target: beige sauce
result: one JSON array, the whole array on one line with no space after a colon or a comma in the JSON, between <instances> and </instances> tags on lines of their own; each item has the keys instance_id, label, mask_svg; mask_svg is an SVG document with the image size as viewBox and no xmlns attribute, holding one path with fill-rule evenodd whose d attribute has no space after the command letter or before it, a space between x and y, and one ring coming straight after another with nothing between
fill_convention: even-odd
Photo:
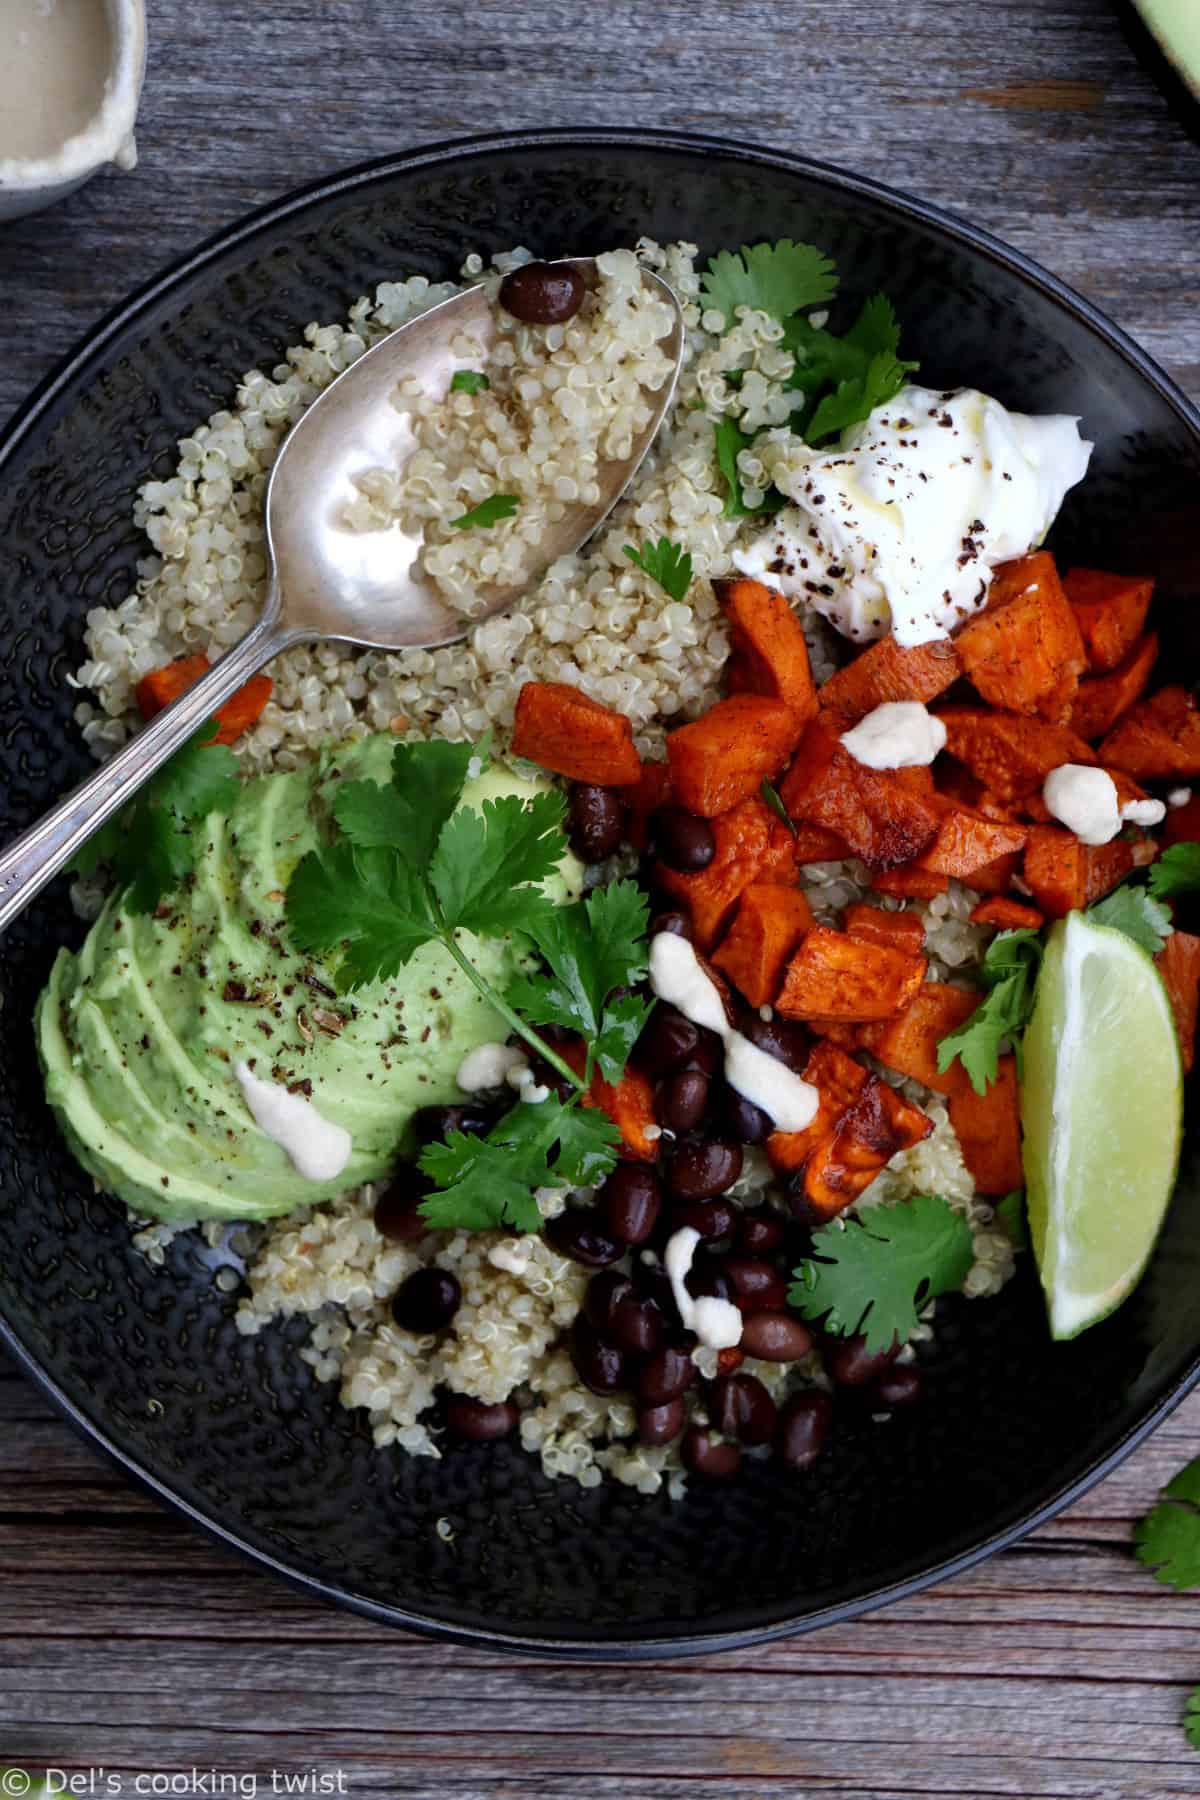
<instances>
[{"instance_id":1,"label":"beige sauce","mask_svg":"<svg viewBox=\"0 0 1200 1800\"><path fill-rule=\"evenodd\" d=\"M67 140L86 129L99 112L113 61L113 40L105 0L0 0L0 159L40 160L54 157Z\"/></svg>"}]
</instances>

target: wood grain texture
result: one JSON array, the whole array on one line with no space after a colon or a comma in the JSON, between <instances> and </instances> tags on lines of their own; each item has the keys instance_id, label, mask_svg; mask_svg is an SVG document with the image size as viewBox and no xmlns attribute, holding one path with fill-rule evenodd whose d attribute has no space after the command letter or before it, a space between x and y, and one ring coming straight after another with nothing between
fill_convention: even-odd
<instances>
[{"instance_id":1,"label":"wood grain texture","mask_svg":"<svg viewBox=\"0 0 1200 1800\"><path fill-rule=\"evenodd\" d=\"M74 1438L32 1387L0 1363L0 1760L119 1772L214 1769L244 1775L341 1771L356 1800L491 1800L497 1796L661 1800L712 1792L736 1800L830 1794L853 1800L1019 1796L1023 1800L1158 1800L1200 1792L1200 1763L1179 1728L1186 1692L1200 1677L1200 1599L1161 1589L1130 1558L1129 1529L1173 1471L1200 1448L1200 1395L1104 1485L1024 1545L938 1589L860 1622L742 1655L592 1670L433 1646L315 1606L245 1567L158 1510ZM1095 299L1200 396L1200 150L1138 61L1110 0L726 0L471 0L420 6L409 0L154 0L138 172L99 179L49 215L0 228L0 421L89 325L166 260L276 193L358 159L483 128L589 123L712 129L842 162L966 213L1044 261Z\"/></svg>"}]
</instances>

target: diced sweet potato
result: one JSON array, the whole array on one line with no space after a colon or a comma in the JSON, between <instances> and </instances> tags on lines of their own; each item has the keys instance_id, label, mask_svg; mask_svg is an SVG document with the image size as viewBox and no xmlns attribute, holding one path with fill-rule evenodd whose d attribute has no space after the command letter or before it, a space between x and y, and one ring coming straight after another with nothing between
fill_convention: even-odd
<instances>
[{"instance_id":1,"label":"diced sweet potato","mask_svg":"<svg viewBox=\"0 0 1200 1800\"><path fill-rule=\"evenodd\" d=\"M844 860L852 855L849 845L838 834L820 826L800 822L795 824L794 859L799 866L814 863Z\"/></svg>"},{"instance_id":2,"label":"diced sweet potato","mask_svg":"<svg viewBox=\"0 0 1200 1800\"><path fill-rule=\"evenodd\" d=\"M906 1101L877 1076L869 1076L855 1102L842 1117L833 1134L812 1150L804 1169L801 1209L810 1224L820 1224L840 1214L865 1190L894 1155L920 1141L933 1130L932 1120L919 1108Z\"/></svg>"},{"instance_id":3,"label":"diced sweet potato","mask_svg":"<svg viewBox=\"0 0 1200 1800\"><path fill-rule=\"evenodd\" d=\"M1020 869L1021 859L1020 852L999 857L998 859L976 869L970 878L970 886L983 894L1003 894L1007 892Z\"/></svg>"},{"instance_id":4,"label":"diced sweet potato","mask_svg":"<svg viewBox=\"0 0 1200 1800\"><path fill-rule=\"evenodd\" d=\"M1162 836L1164 847L1180 842L1200 842L1200 792L1189 798L1183 805L1169 808L1164 822Z\"/></svg>"},{"instance_id":5,"label":"diced sweet potato","mask_svg":"<svg viewBox=\"0 0 1200 1800\"><path fill-rule=\"evenodd\" d=\"M861 1092L867 1080L867 1070L832 1042L823 1039L811 1049L801 1077L817 1089L819 1099L817 1116L802 1132L773 1132L766 1143L767 1157L778 1173L790 1173L800 1169L815 1147L833 1132L839 1120Z\"/></svg>"},{"instance_id":6,"label":"diced sweet potato","mask_svg":"<svg viewBox=\"0 0 1200 1800\"><path fill-rule=\"evenodd\" d=\"M135 688L135 701L144 720L149 721L206 674L210 666L206 655L198 654L180 658L151 671L140 679ZM258 674L253 676L214 713L219 727L213 742L229 746L257 722L271 697L274 683L268 675Z\"/></svg>"},{"instance_id":7,"label":"diced sweet potato","mask_svg":"<svg viewBox=\"0 0 1200 1800\"><path fill-rule=\"evenodd\" d=\"M1031 828L1024 861L1024 878L1039 909L1049 918L1059 918L1102 897L1128 875L1135 864L1130 844L1119 838L1101 846L1086 846L1071 832L1051 826L1036 825Z\"/></svg>"},{"instance_id":8,"label":"diced sweet potato","mask_svg":"<svg viewBox=\"0 0 1200 1800\"><path fill-rule=\"evenodd\" d=\"M1171 685L1134 704L1100 744L1100 758L1105 764L1120 768L1138 780L1200 775L1200 716L1193 697L1183 686Z\"/></svg>"},{"instance_id":9,"label":"diced sweet potato","mask_svg":"<svg viewBox=\"0 0 1200 1800\"><path fill-rule=\"evenodd\" d=\"M1089 740L1103 737L1142 695L1148 683L1158 652L1158 634L1147 633L1137 641L1126 658L1112 672L1091 677L1080 682L1076 692L1069 720L1070 727L1082 737Z\"/></svg>"},{"instance_id":10,"label":"diced sweet potato","mask_svg":"<svg viewBox=\"0 0 1200 1800\"><path fill-rule=\"evenodd\" d=\"M954 640L964 672L983 698L996 706L1061 722L1068 717L1080 674L1086 666L1084 644L1076 618L1063 590L1054 561L1047 552L1039 551L1006 564L996 572L987 609L964 625Z\"/></svg>"},{"instance_id":11,"label":"diced sweet potato","mask_svg":"<svg viewBox=\"0 0 1200 1800\"><path fill-rule=\"evenodd\" d=\"M917 914L907 911L889 911L856 902L847 908L844 915L844 928L849 936L919 955L923 949L925 933L923 922Z\"/></svg>"},{"instance_id":12,"label":"diced sweet potato","mask_svg":"<svg viewBox=\"0 0 1200 1800\"><path fill-rule=\"evenodd\" d=\"M1176 1021L1184 1072L1189 1074L1194 1064L1197 1017L1200 1006L1200 937L1175 929L1167 939L1155 960L1170 998Z\"/></svg>"},{"instance_id":13,"label":"diced sweet potato","mask_svg":"<svg viewBox=\"0 0 1200 1800\"><path fill-rule=\"evenodd\" d=\"M667 734L667 752L674 795L678 802L701 816L712 818L758 792L764 779L776 776L801 738L804 722L783 702L750 693L738 693L716 704L704 716Z\"/></svg>"},{"instance_id":14,"label":"diced sweet potato","mask_svg":"<svg viewBox=\"0 0 1200 1800\"><path fill-rule=\"evenodd\" d=\"M789 964L775 1008L786 1017L857 1021L887 1018L904 1006L924 978L926 963L923 957L850 937L824 926L814 926L805 936Z\"/></svg>"},{"instance_id":15,"label":"diced sweet potato","mask_svg":"<svg viewBox=\"0 0 1200 1800\"><path fill-rule=\"evenodd\" d=\"M917 857L934 839L938 822L928 770L874 771L857 762L843 747L837 729L822 716L809 727L781 787L781 796L792 818L836 832L870 868L880 870L892 869Z\"/></svg>"},{"instance_id":16,"label":"diced sweet potato","mask_svg":"<svg viewBox=\"0 0 1200 1800\"><path fill-rule=\"evenodd\" d=\"M1015 1058L1007 1054L999 1059L997 1078L983 1095L977 1095L967 1079L950 1093L948 1108L951 1124L959 1140L964 1160L980 1194L999 1197L1021 1187L1024 1182L1021 1154L1018 1089Z\"/></svg>"},{"instance_id":17,"label":"diced sweet potato","mask_svg":"<svg viewBox=\"0 0 1200 1800\"><path fill-rule=\"evenodd\" d=\"M717 847L712 861L702 872L691 874L676 871L661 862L654 865L655 885L684 904L690 915L698 948L707 952L714 947L727 924L740 895L752 884L772 880L791 882L795 873L790 850L791 836L760 799L744 801L711 822Z\"/></svg>"},{"instance_id":18,"label":"diced sweet potato","mask_svg":"<svg viewBox=\"0 0 1200 1800\"><path fill-rule=\"evenodd\" d=\"M644 851L648 841L648 822L650 815L672 799L669 765L665 762L642 763L637 782L623 791L621 797L629 808L628 840L638 851Z\"/></svg>"},{"instance_id":19,"label":"diced sweet potato","mask_svg":"<svg viewBox=\"0 0 1200 1800\"><path fill-rule=\"evenodd\" d=\"M1013 806L1004 801L960 763L946 756L939 766L937 789L942 798L956 801L987 818L1011 822L1016 816Z\"/></svg>"},{"instance_id":20,"label":"diced sweet potato","mask_svg":"<svg viewBox=\"0 0 1200 1800\"><path fill-rule=\"evenodd\" d=\"M1035 908L1007 897L994 897L980 901L973 909L970 915L970 923L991 926L998 930L1040 929L1044 922L1044 915Z\"/></svg>"},{"instance_id":21,"label":"diced sweet potato","mask_svg":"<svg viewBox=\"0 0 1200 1800\"><path fill-rule=\"evenodd\" d=\"M1086 649L1089 668L1100 673L1115 670L1126 658L1143 629L1153 590L1153 581L1147 578L1120 575L1084 568L1074 568L1067 571L1063 583L1067 597L1075 612Z\"/></svg>"},{"instance_id":22,"label":"diced sweet potato","mask_svg":"<svg viewBox=\"0 0 1200 1800\"><path fill-rule=\"evenodd\" d=\"M875 641L831 677L818 691L819 707L844 731L880 705L892 701L917 701L928 703L949 688L962 672L955 645L948 638L910 647L901 646L891 635Z\"/></svg>"},{"instance_id":23,"label":"diced sweet potato","mask_svg":"<svg viewBox=\"0 0 1200 1800\"><path fill-rule=\"evenodd\" d=\"M815 1036L826 1039L832 1044L848 1052L852 1052L863 1047L860 1040L862 1031L870 1028L851 1023L826 1019L810 1019L805 1021L807 1029Z\"/></svg>"},{"instance_id":24,"label":"diced sweet potato","mask_svg":"<svg viewBox=\"0 0 1200 1800\"><path fill-rule=\"evenodd\" d=\"M903 1010L892 1019L859 1028L861 1044L888 1067L943 1094L953 1093L965 1078L957 1061L944 1073L938 1070L937 1048L942 1038L959 1029L979 1005L981 994L942 983L925 981Z\"/></svg>"},{"instance_id":25,"label":"diced sweet potato","mask_svg":"<svg viewBox=\"0 0 1200 1800\"><path fill-rule=\"evenodd\" d=\"M651 1163L657 1159L660 1145L652 1081L635 1067L629 1065L618 1084L610 1084L596 1071L581 1103L585 1106L605 1111L620 1133L622 1155ZM582 1078L586 1065L586 1051L584 1045L576 1040L561 1046L560 1055Z\"/></svg>"},{"instance_id":26,"label":"diced sweet potato","mask_svg":"<svg viewBox=\"0 0 1200 1800\"><path fill-rule=\"evenodd\" d=\"M938 714L947 728L947 750L1006 805L1011 805L1042 785L1048 772L1068 762L1094 765L1098 759L1094 749L1067 727L1010 713L979 708L947 706Z\"/></svg>"},{"instance_id":27,"label":"diced sweet potato","mask_svg":"<svg viewBox=\"0 0 1200 1800\"><path fill-rule=\"evenodd\" d=\"M949 890L949 877L926 870L914 863L872 875L872 890L895 898L929 899Z\"/></svg>"},{"instance_id":28,"label":"diced sweet potato","mask_svg":"<svg viewBox=\"0 0 1200 1800\"><path fill-rule=\"evenodd\" d=\"M573 780L601 786L632 786L640 780L641 762L634 744L631 723L625 716L593 700L572 685L554 682L525 682L518 695L511 747L514 755L526 758L540 767Z\"/></svg>"},{"instance_id":29,"label":"diced sweet potato","mask_svg":"<svg viewBox=\"0 0 1200 1800\"><path fill-rule=\"evenodd\" d=\"M1017 855L1024 847L1028 830L1022 825L989 819L957 803L943 802L937 834L928 849L917 859L920 866L933 872L972 883L977 872L986 869L999 858Z\"/></svg>"},{"instance_id":30,"label":"diced sweet potato","mask_svg":"<svg viewBox=\"0 0 1200 1800\"><path fill-rule=\"evenodd\" d=\"M814 920L810 905L801 890L776 884L755 884L743 891L732 923L712 958L713 963L755 1008L772 1003L779 989L787 961Z\"/></svg>"},{"instance_id":31,"label":"diced sweet potato","mask_svg":"<svg viewBox=\"0 0 1200 1800\"><path fill-rule=\"evenodd\" d=\"M811 674L806 641L797 617L783 595L756 580L744 577L714 581L714 593L730 625L732 652L727 668L728 692L748 692L767 696L788 705L803 725L817 712L816 689Z\"/></svg>"}]
</instances>

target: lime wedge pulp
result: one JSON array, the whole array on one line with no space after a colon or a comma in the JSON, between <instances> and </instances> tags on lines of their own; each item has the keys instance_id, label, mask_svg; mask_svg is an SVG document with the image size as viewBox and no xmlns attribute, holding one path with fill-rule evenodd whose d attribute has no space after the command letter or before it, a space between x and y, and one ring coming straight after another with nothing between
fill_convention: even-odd
<instances>
[{"instance_id":1,"label":"lime wedge pulp","mask_svg":"<svg viewBox=\"0 0 1200 1800\"><path fill-rule=\"evenodd\" d=\"M1177 1034L1168 993L1150 956L1127 936L1073 912L1052 927L1036 989L1033 1014L1025 1034L1021 1105L1030 1231L1055 1339L1071 1338L1111 1313L1132 1291L1147 1264L1174 1189L1182 1131L1183 1081Z\"/></svg>"}]
</instances>

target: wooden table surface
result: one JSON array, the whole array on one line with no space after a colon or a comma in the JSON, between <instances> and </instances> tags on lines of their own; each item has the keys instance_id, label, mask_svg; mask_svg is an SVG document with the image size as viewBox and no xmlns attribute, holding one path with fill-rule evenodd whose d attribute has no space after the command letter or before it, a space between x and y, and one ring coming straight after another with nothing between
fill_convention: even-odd
<instances>
[{"instance_id":1,"label":"wooden table surface","mask_svg":"<svg viewBox=\"0 0 1200 1800\"><path fill-rule=\"evenodd\" d=\"M88 1792L150 1792L153 1773L198 1771L174 1792L271 1792L311 1770L354 1795L476 1800L505 1795L669 1800L708 1791L731 1800L832 1793L856 1800L975 1796L1196 1796L1200 1767L1179 1726L1186 1692L1200 1677L1200 1600L1161 1589L1129 1557L1129 1527L1175 1468L1200 1450L1200 1395L1184 1406L1129 1463L1073 1510L1014 1551L885 1613L786 1645L676 1664L588 1670L433 1646L313 1605L195 1537L98 1462L11 1367L0 1364L0 1761L100 1770ZM564 0L251 0L155 0L137 173L100 179L46 216L0 228L0 418L103 311L168 258L278 192L364 157L483 128L589 123L715 129L839 161L973 216L1091 294L1200 398L1200 155L1193 117L1172 115L1110 0L608 0L584 8Z\"/></svg>"}]
</instances>

